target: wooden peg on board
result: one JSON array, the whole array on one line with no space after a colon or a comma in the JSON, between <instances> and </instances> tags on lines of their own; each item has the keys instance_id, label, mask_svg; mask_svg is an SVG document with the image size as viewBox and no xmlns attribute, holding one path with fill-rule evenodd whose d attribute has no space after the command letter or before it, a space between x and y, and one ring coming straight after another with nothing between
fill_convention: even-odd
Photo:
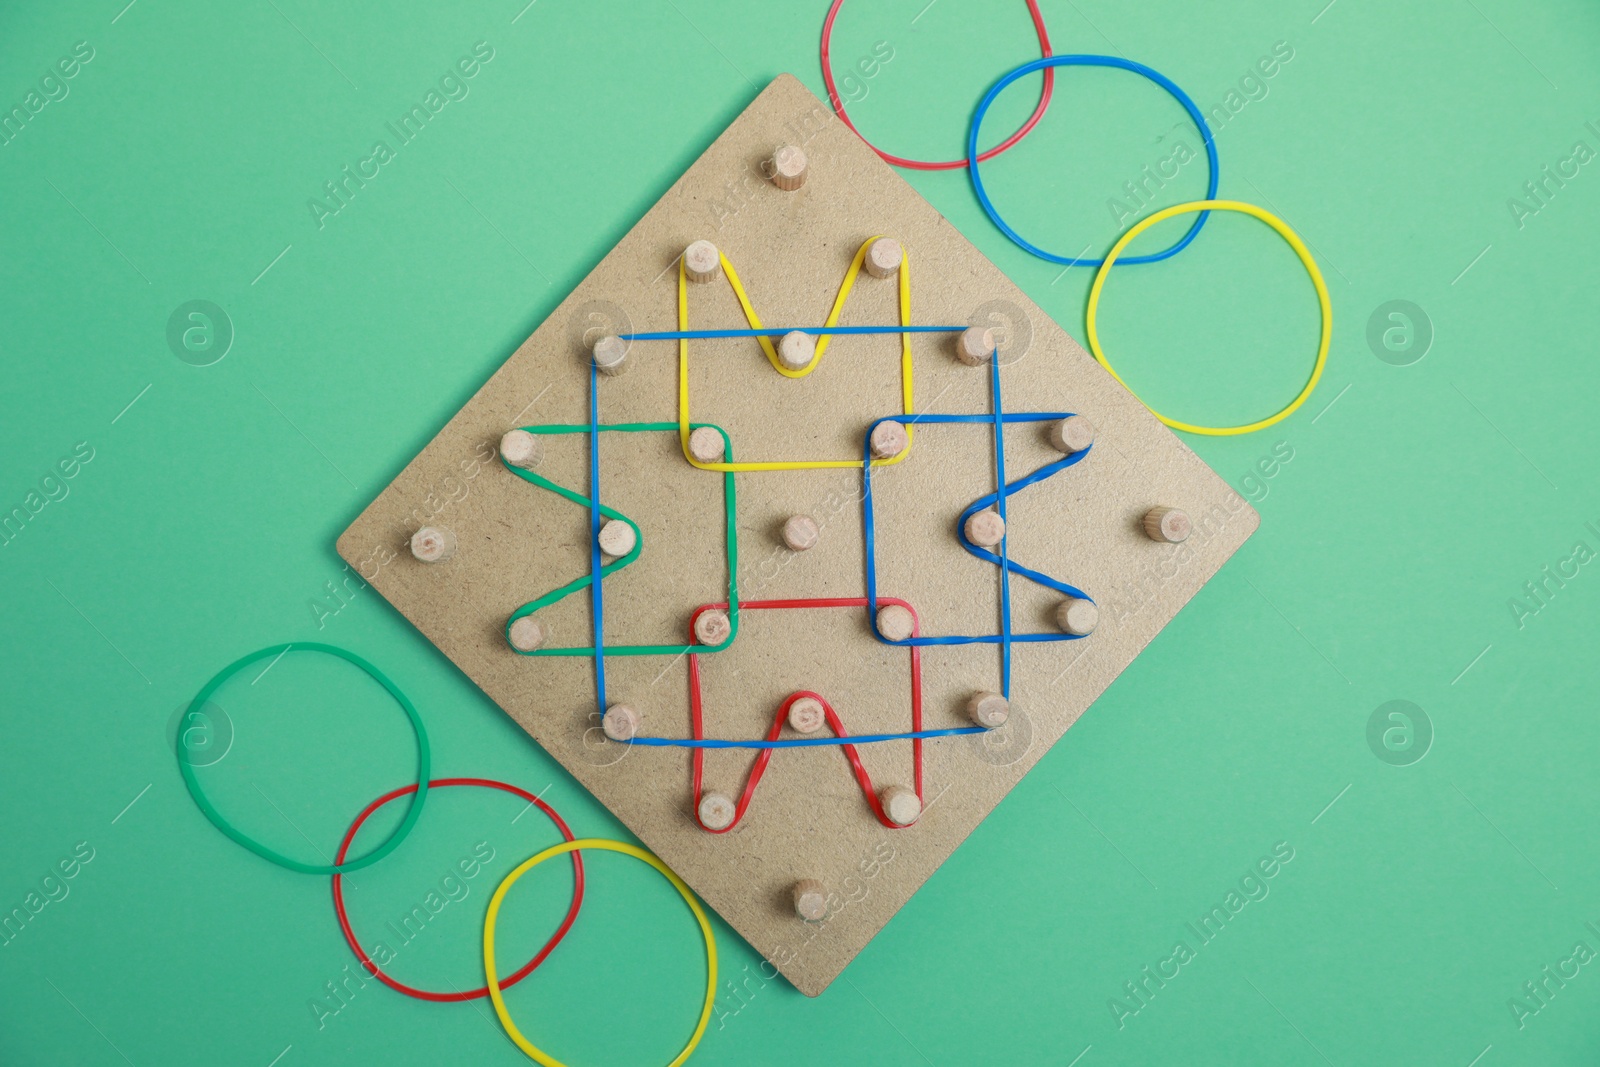
<instances>
[{"instance_id":1,"label":"wooden peg on board","mask_svg":"<svg viewBox=\"0 0 1600 1067\"><path fill-rule=\"evenodd\" d=\"M723 794L712 791L703 793L698 803L697 810L699 821L706 829L716 831L725 829L733 824L736 812L736 808L732 800Z\"/></svg>"},{"instance_id":2,"label":"wooden peg on board","mask_svg":"<svg viewBox=\"0 0 1600 1067\"><path fill-rule=\"evenodd\" d=\"M1006 527L1004 519L994 509L985 509L974 513L967 519L964 529L967 539L977 546L988 548L998 546L1005 537Z\"/></svg>"},{"instance_id":3,"label":"wooden peg on board","mask_svg":"<svg viewBox=\"0 0 1600 1067\"><path fill-rule=\"evenodd\" d=\"M872 455L881 459L893 458L906 450L909 445L909 436L904 425L893 420L880 423L871 432L869 442Z\"/></svg>"},{"instance_id":4,"label":"wooden peg on board","mask_svg":"<svg viewBox=\"0 0 1600 1067\"><path fill-rule=\"evenodd\" d=\"M613 558L625 556L634 549L637 543L637 536L634 530L628 523L621 520L609 520L602 525L597 535L597 540L602 553Z\"/></svg>"},{"instance_id":5,"label":"wooden peg on board","mask_svg":"<svg viewBox=\"0 0 1600 1067\"><path fill-rule=\"evenodd\" d=\"M794 145L785 145L778 148L768 162L767 168L770 179L777 188L787 191L798 190L805 182L808 172L808 159L803 149Z\"/></svg>"},{"instance_id":6,"label":"wooden peg on board","mask_svg":"<svg viewBox=\"0 0 1600 1067\"><path fill-rule=\"evenodd\" d=\"M827 916L827 895L823 883L816 879L805 879L798 882L793 886L792 895L795 912L800 919L810 922L820 921Z\"/></svg>"},{"instance_id":7,"label":"wooden peg on board","mask_svg":"<svg viewBox=\"0 0 1600 1067\"><path fill-rule=\"evenodd\" d=\"M796 552L806 551L815 546L820 540L820 530L817 524L811 517L804 515L793 515L784 523L782 537L786 546Z\"/></svg>"},{"instance_id":8,"label":"wooden peg on board","mask_svg":"<svg viewBox=\"0 0 1600 1067\"><path fill-rule=\"evenodd\" d=\"M425 563L436 563L448 560L455 554L457 547L457 537L451 530L441 527L425 526L414 533L410 541L410 549L416 559Z\"/></svg>"},{"instance_id":9,"label":"wooden peg on board","mask_svg":"<svg viewBox=\"0 0 1600 1067\"><path fill-rule=\"evenodd\" d=\"M964 363L971 366L980 366L988 362L995 350L996 346L993 330L972 325L957 336L956 349L956 356Z\"/></svg>"},{"instance_id":10,"label":"wooden peg on board","mask_svg":"<svg viewBox=\"0 0 1600 1067\"><path fill-rule=\"evenodd\" d=\"M782 335L777 346L779 361L786 369L793 371L803 370L813 362L816 349L815 340L811 335L799 330L792 330Z\"/></svg>"},{"instance_id":11,"label":"wooden peg on board","mask_svg":"<svg viewBox=\"0 0 1600 1067\"><path fill-rule=\"evenodd\" d=\"M880 237L870 245L862 263L869 274L877 278L887 278L895 276L900 269L903 257L903 250L899 241L888 237Z\"/></svg>"},{"instance_id":12,"label":"wooden peg on board","mask_svg":"<svg viewBox=\"0 0 1600 1067\"><path fill-rule=\"evenodd\" d=\"M688 443L690 455L699 463L715 463L721 461L725 453L725 443L721 433L709 426L702 426L691 432Z\"/></svg>"},{"instance_id":13,"label":"wooden peg on board","mask_svg":"<svg viewBox=\"0 0 1600 1067\"><path fill-rule=\"evenodd\" d=\"M1092 601L1080 598L1068 597L1057 607L1055 616L1059 628L1066 633L1076 636L1087 636L1094 631L1098 623L1098 608Z\"/></svg>"},{"instance_id":14,"label":"wooden peg on board","mask_svg":"<svg viewBox=\"0 0 1600 1067\"><path fill-rule=\"evenodd\" d=\"M627 343L616 335L607 335L597 340L591 351L593 363L600 372L609 376L621 374L626 368Z\"/></svg>"},{"instance_id":15,"label":"wooden peg on board","mask_svg":"<svg viewBox=\"0 0 1600 1067\"><path fill-rule=\"evenodd\" d=\"M536 469L542 458L542 444L537 436L523 429L512 429L502 436L499 448L501 456L508 465L530 471Z\"/></svg>"},{"instance_id":16,"label":"wooden peg on board","mask_svg":"<svg viewBox=\"0 0 1600 1067\"><path fill-rule=\"evenodd\" d=\"M1095 435L1095 426L1083 415L1071 415L1052 424L1050 430L1050 443L1057 450L1067 454L1073 454L1089 448L1093 443Z\"/></svg>"},{"instance_id":17,"label":"wooden peg on board","mask_svg":"<svg viewBox=\"0 0 1600 1067\"><path fill-rule=\"evenodd\" d=\"M790 728L801 734L811 734L820 729L826 720L824 705L818 700L811 697L803 697L790 704L787 716L787 722Z\"/></svg>"},{"instance_id":18,"label":"wooden peg on board","mask_svg":"<svg viewBox=\"0 0 1600 1067\"><path fill-rule=\"evenodd\" d=\"M721 259L719 249L709 241L701 239L693 242L684 250L683 257L686 275L691 282L703 283L716 279L721 274Z\"/></svg>"},{"instance_id":19,"label":"wooden peg on board","mask_svg":"<svg viewBox=\"0 0 1600 1067\"><path fill-rule=\"evenodd\" d=\"M883 809L889 820L898 826L904 827L912 825L919 819L922 812L922 802L912 789L899 785L892 785L883 790L880 800Z\"/></svg>"},{"instance_id":20,"label":"wooden peg on board","mask_svg":"<svg viewBox=\"0 0 1600 1067\"><path fill-rule=\"evenodd\" d=\"M905 607L897 604L889 604L879 609L876 617L878 632L888 641L903 641L913 636L915 628L915 619L911 611Z\"/></svg>"},{"instance_id":21,"label":"wooden peg on board","mask_svg":"<svg viewBox=\"0 0 1600 1067\"><path fill-rule=\"evenodd\" d=\"M983 691L974 694L967 702L966 709L969 717L976 725L989 729L995 729L1005 724L1009 714L1009 701L1001 694L989 691Z\"/></svg>"},{"instance_id":22,"label":"wooden peg on board","mask_svg":"<svg viewBox=\"0 0 1600 1067\"><path fill-rule=\"evenodd\" d=\"M602 719L602 729L606 736L612 740L623 742L631 741L638 734L642 716L632 706L620 703L611 705L605 712Z\"/></svg>"},{"instance_id":23,"label":"wooden peg on board","mask_svg":"<svg viewBox=\"0 0 1600 1067\"><path fill-rule=\"evenodd\" d=\"M702 645L713 646L722 644L732 632L732 625L728 614L720 609L709 609L700 613L694 621L693 629L696 640Z\"/></svg>"},{"instance_id":24,"label":"wooden peg on board","mask_svg":"<svg viewBox=\"0 0 1600 1067\"><path fill-rule=\"evenodd\" d=\"M520 652L532 652L544 646L549 636L544 627L530 616L524 616L512 622L508 631L508 639L513 648Z\"/></svg>"},{"instance_id":25,"label":"wooden peg on board","mask_svg":"<svg viewBox=\"0 0 1600 1067\"><path fill-rule=\"evenodd\" d=\"M1147 511L1142 519L1142 526L1148 537L1157 542L1173 544L1183 543L1189 536L1193 527L1190 518L1184 511L1172 507L1158 506Z\"/></svg>"}]
</instances>

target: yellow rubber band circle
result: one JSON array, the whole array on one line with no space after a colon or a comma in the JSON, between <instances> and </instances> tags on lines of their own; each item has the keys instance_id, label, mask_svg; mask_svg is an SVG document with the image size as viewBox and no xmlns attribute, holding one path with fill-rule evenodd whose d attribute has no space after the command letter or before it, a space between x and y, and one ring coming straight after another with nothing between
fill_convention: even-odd
<instances>
[{"instance_id":1,"label":"yellow rubber band circle","mask_svg":"<svg viewBox=\"0 0 1600 1067\"><path fill-rule=\"evenodd\" d=\"M1102 288L1112 267L1125 247L1146 229L1174 216L1202 211L1233 211L1253 216L1275 230L1295 252L1306 269L1315 288L1320 308L1322 321L1320 342L1314 366L1306 385L1288 405L1273 415L1251 423L1226 427L1212 427L1193 424L1170 418L1150 408L1151 413L1167 426L1190 433L1215 436L1241 435L1263 429L1282 421L1299 408L1313 392L1325 368L1332 332L1332 310L1329 294L1322 275L1306 245L1290 227L1274 214L1254 205L1232 200L1203 200L1176 205L1157 212L1139 221L1120 238L1106 256L1090 290L1086 313L1086 333L1091 354L1126 389L1127 384L1107 360L1101 347L1097 329L1097 311Z\"/></svg>"},{"instance_id":2,"label":"yellow rubber band circle","mask_svg":"<svg viewBox=\"0 0 1600 1067\"><path fill-rule=\"evenodd\" d=\"M620 853L640 860L655 868L674 886L689 906L699 924L704 939L708 971L705 1001L694 1032L680 1053L667 1066L679 1067L687 1060L702 1038L712 1012L716 990L717 958L714 935L707 916L685 883L656 856L631 844L605 839L578 839L557 844L529 858L509 873L496 889L489 903L484 926L483 949L487 987L496 1014L510 1038L527 1056L546 1067L567 1067L563 1063L532 1044L521 1032L510 1017L504 1002L496 967L494 944L497 917L503 898L523 874L545 861L577 850L599 850Z\"/></svg>"}]
</instances>

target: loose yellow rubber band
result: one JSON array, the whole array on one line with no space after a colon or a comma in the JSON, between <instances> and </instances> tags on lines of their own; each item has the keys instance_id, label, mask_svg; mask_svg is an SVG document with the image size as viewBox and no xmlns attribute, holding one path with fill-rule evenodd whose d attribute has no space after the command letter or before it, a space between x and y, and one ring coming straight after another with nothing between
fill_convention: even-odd
<instances>
[{"instance_id":1,"label":"loose yellow rubber band","mask_svg":"<svg viewBox=\"0 0 1600 1067\"><path fill-rule=\"evenodd\" d=\"M1253 216L1275 230L1291 247L1304 265L1315 287L1322 318L1320 343L1314 366L1306 385L1288 405L1273 415L1252 423L1227 427L1212 427L1193 424L1170 418L1150 408L1152 414L1167 426L1190 433L1215 436L1241 435L1269 427L1285 419L1303 404L1315 388L1324 370L1331 340L1332 312L1329 294L1322 275L1306 245L1290 227L1274 214L1254 205L1233 200L1203 200L1176 205L1157 212L1139 221L1122 236L1111 249L1095 278L1089 294L1086 313L1086 333L1091 354L1121 385L1128 386L1105 357L1098 338L1097 315L1101 291L1112 267L1126 246L1148 228L1174 216L1202 211L1234 211Z\"/></svg>"},{"instance_id":2,"label":"loose yellow rubber band","mask_svg":"<svg viewBox=\"0 0 1600 1067\"><path fill-rule=\"evenodd\" d=\"M679 422L681 445L685 458L698 469L725 472L756 472L861 467L860 459L811 461L699 462L690 453L688 443L690 432L689 369L688 338L679 338ZM823 335L818 338L813 358L805 367L794 370L784 367L770 338L763 335L757 339L772 366L781 374L792 379L803 378L816 370L833 336ZM836 327L844 305L862 268L867 251L879 235L874 235L861 245L845 275L824 326ZM913 367L910 334L903 332L901 362L903 410L907 416L915 413L913 397ZM731 262L719 253L721 265L752 329L764 329ZM903 249L898 278L900 325L905 326L911 322L911 295L908 254ZM678 286L678 323L680 331L688 331L689 323L686 270L680 258ZM914 437L914 428L907 424L908 446L894 457L872 460L872 466L894 465L908 457Z\"/></svg>"},{"instance_id":3,"label":"loose yellow rubber band","mask_svg":"<svg viewBox=\"0 0 1600 1067\"><path fill-rule=\"evenodd\" d=\"M702 1038L712 1012L716 990L717 956L714 935L707 916L685 883L656 856L631 844L605 839L578 839L557 844L529 858L509 873L496 889L489 903L484 926L483 949L487 986L496 1014L510 1038L529 1057L545 1067L567 1067L563 1063L532 1044L521 1032L510 1017L504 1001L496 967L494 940L498 913L505 895L523 874L545 861L577 850L599 850L620 853L640 860L655 868L674 886L689 906L699 924L705 943L708 974L704 1004L692 1037L667 1067L679 1067L687 1060Z\"/></svg>"}]
</instances>

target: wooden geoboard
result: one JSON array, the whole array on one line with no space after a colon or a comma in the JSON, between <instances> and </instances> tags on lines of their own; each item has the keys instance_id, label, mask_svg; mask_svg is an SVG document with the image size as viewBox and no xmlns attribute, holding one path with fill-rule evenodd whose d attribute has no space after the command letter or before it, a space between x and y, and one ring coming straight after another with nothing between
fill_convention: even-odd
<instances>
[{"instance_id":1,"label":"wooden geoboard","mask_svg":"<svg viewBox=\"0 0 1600 1067\"><path fill-rule=\"evenodd\" d=\"M819 994L1259 524L1256 513L792 76L772 82L338 540L339 552L803 993ZM638 525L641 551L603 580L603 648L688 645L695 611L729 602L730 562L740 610L735 638L721 652L605 655L606 701L638 710L641 736L689 739L694 680L707 739L764 740L785 700L803 690L825 697L852 736L910 732L916 692L924 731L973 727L966 706L973 693L1002 690L1003 645L984 642L907 648L880 641L868 606L862 459L869 425L905 413L900 334L839 335L810 375L782 376L751 337L688 340L691 420L724 430L735 461L839 460L845 467L724 474L690 465L676 429L590 433L592 378L599 425L679 422L679 341L632 340L621 375L592 375L590 346L600 336L678 331L679 257L692 241L711 240L732 265L765 326L821 326L858 249L875 234L898 238L908 258L912 324L993 327L999 369L956 359L956 333L911 334L914 412L992 417L997 377L1006 414L1079 412L1095 426L1094 445L1075 463L1007 497L1006 559L1084 591L1100 609L1093 634L1065 641L1055 618L1064 594L1013 572L1005 594L1002 570L958 541L961 512L997 488L994 422L915 422L910 452L870 476L876 595L912 605L923 635L1000 636L1004 595L1015 635L1055 635L1010 644L1009 719L996 730L922 740L923 811L911 826L885 826L840 745L774 749L741 821L719 834L697 822L690 749L613 742L601 730L594 656L522 656L509 645L504 627L518 608L567 583L587 582L594 559L590 507L527 481L499 462L499 440L513 427L568 427L541 435L537 476L587 502L591 483L590 439L599 441L599 503ZM535 613L549 648L593 648L592 592L588 584ZM1008 482L1063 459L1044 421L1007 423L1000 434ZM861 273L842 309L840 325L899 325L898 280ZM690 330L748 328L731 285L723 278L686 286ZM895 740L856 746L875 791L914 788L913 741ZM761 751L717 748L704 752L703 790L738 799ZM780 145L800 146L810 163L803 186L788 192L767 179L767 162ZM1180 545L1150 538L1141 520L1154 506L1183 509L1194 530ZM409 544L423 525L449 531L456 551L443 562L419 562ZM816 546L796 553L779 536L792 515L810 516L821 531ZM792 889L805 880L824 888L826 918L798 917Z\"/></svg>"}]
</instances>

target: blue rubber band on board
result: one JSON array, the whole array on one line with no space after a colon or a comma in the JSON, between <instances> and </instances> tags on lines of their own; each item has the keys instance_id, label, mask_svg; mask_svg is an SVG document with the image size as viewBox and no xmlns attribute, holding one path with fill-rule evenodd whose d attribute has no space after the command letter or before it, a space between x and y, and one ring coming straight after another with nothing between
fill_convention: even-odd
<instances>
[{"instance_id":1,"label":"blue rubber band on board","mask_svg":"<svg viewBox=\"0 0 1600 1067\"><path fill-rule=\"evenodd\" d=\"M590 361L590 416L589 420L590 468L591 588L594 637L594 652L598 707L602 720L607 708L603 631L604 627L602 557L598 538L601 525L599 476L600 464L598 448L600 433L598 414L598 367Z\"/></svg>"},{"instance_id":2,"label":"blue rubber band on board","mask_svg":"<svg viewBox=\"0 0 1600 1067\"><path fill-rule=\"evenodd\" d=\"M649 341L662 340L740 338L781 336L791 332L799 332L814 336L932 333L958 333L966 330L966 326L923 326L902 325L898 326L847 326L795 327L751 329L715 329L688 331L664 331L620 334L619 339L625 341Z\"/></svg>"},{"instance_id":3,"label":"blue rubber band on board","mask_svg":"<svg viewBox=\"0 0 1600 1067\"><path fill-rule=\"evenodd\" d=\"M1010 561L1006 539L1003 535L998 556L970 542L964 531L967 517L992 503L1004 522L1006 515L1006 499L1022 489L1042 481L1081 461L1088 453L1088 449L1061 458L1012 483L1006 482L1003 432L1006 425L1060 420L1070 415L1064 412L1005 413L1002 401L998 352L991 353L992 414L982 415L921 414L888 416L872 422L865 436L863 467L863 531L869 623L877 640L900 648L971 644L997 644L1001 646L1002 695L1010 698L1011 650L1015 643L1041 643L1078 640L1083 636L1063 633L1014 633L1010 599L1010 574L1018 573L1042 585L1076 598L1091 599L1076 587ZM890 641L877 629L878 598L875 553L875 528L872 483L875 471L871 464L870 434L880 424L892 421L905 425L965 424L991 426L994 437L996 476L1000 489L976 501L962 513L957 534L964 547L980 559L997 564L1001 571L1001 622L999 634L920 636Z\"/></svg>"},{"instance_id":4,"label":"blue rubber band on board","mask_svg":"<svg viewBox=\"0 0 1600 1067\"><path fill-rule=\"evenodd\" d=\"M653 747L671 747L713 749L769 749L848 745L909 740L917 740L989 732L986 727L966 727L926 730L899 734L849 735L837 737L793 738L773 740L684 739L657 737L635 737L628 743Z\"/></svg>"},{"instance_id":5,"label":"blue rubber band on board","mask_svg":"<svg viewBox=\"0 0 1600 1067\"><path fill-rule=\"evenodd\" d=\"M992 390L993 434L996 466L997 510L1002 523L1001 552L1001 578L1002 696L1009 700L1011 695L1011 649L1012 627L1010 571L1007 544L1009 532L1006 528L1006 483L1004 452L1004 425L1001 396L999 354L997 348L990 356Z\"/></svg>"},{"instance_id":6,"label":"blue rubber band on board","mask_svg":"<svg viewBox=\"0 0 1600 1067\"><path fill-rule=\"evenodd\" d=\"M1183 106L1201 134L1209 165L1209 176L1205 200L1216 199L1219 180L1219 163L1213 137L1202 114L1191 98L1171 80L1152 68L1120 57L1082 54L1045 57L1022 65L1001 78L988 92L974 112L968 139L968 167L976 198L994 224L1016 244L1037 257L1064 266L1102 266L1104 259L1054 255L1027 241L1002 219L986 191L979 172L978 145L981 127L987 111L999 93L1019 78L1048 67L1069 66L1096 66L1125 70L1144 76L1164 89ZM1172 246L1158 253L1118 258L1121 264L1151 263L1169 258L1185 248L1196 237L1210 213L1203 211L1198 213L1188 231Z\"/></svg>"}]
</instances>

